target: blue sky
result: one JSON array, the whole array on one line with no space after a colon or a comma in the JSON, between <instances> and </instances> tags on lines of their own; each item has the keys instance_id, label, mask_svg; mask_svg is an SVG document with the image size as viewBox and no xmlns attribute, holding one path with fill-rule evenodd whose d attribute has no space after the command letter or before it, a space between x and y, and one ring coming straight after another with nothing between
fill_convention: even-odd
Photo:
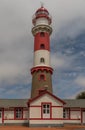
<instances>
[{"instance_id":1,"label":"blue sky","mask_svg":"<svg viewBox=\"0 0 85 130\"><path fill-rule=\"evenodd\" d=\"M40 6L40 1L42 1L52 16L52 24L53 32L51 38L51 64L54 70L54 72L52 78L54 94L59 97L62 98L75 98L76 95L80 92L85 90L85 1L83 0L49 0L36 0L36 2L32 0L1 0L0 3L0 98L29 98L30 96L31 84L31 80L32 78L30 72L31 67L32 69L33 63L33 37L31 33L32 23L32 17L35 12Z\"/></svg>"}]
</instances>

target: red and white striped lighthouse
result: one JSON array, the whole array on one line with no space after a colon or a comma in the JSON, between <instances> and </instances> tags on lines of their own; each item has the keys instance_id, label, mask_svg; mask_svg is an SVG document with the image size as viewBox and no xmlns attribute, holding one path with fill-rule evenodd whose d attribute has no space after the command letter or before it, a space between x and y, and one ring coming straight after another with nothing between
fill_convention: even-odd
<instances>
[{"instance_id":1,"label":"red and white striped lighthouse","mask_svg":"<svg viewBox=\"0 0 85 130\"><path fill-rule=\"evenodd\" d=\"M41 90L48 89L46 90L52 93L52 75L53 69L51 68L50 61L50 36L52 32L52 29L51 24L52 20L50 15L47 9L45 9L42 5L41 8L38 9L33 16L32 22L33 24L32 33L34 37L34 62L32 70L31 68L32 79L32 83L31 98L36 97L38 94L39 90Z\"/></svg>"}]
</instances>

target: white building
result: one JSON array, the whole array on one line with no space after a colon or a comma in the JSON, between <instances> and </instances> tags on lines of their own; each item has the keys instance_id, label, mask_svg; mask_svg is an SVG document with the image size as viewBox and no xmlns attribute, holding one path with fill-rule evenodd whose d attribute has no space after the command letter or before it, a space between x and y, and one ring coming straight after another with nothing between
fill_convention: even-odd
<instances>
[{"instance_id":1,"label":"white building","mask_svg":"<svg viewBox=\"0 0 85 130\"><path fill-rule=\"evenodd\" d=\"M63 125L68 123L71 124L85 124L85 99L67 99L63 100L46 91L42 92L40 92L38 96L32 99L0 99L0 125L19 125L36 126L63 126Z\"/></svg>"}]
</instances>

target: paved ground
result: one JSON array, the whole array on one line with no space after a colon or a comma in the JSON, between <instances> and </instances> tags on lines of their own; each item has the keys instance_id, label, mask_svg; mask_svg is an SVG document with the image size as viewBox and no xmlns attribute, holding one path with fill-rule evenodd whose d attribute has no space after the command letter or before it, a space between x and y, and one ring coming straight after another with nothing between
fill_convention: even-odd
<instances>
[{"instance_id":1,"label":"paved ground","mask_svg":"<svg viewBox=\"0 0 85 130\"><path fill-rule=\"evenodd\" d=\"M84 126L80 126L76 125L77 126L71 125L65 125L64 127L60 127L50 128L31 128L23 126L0 126L0 130L85 130L85 124Z\"/></svg>"}]
</instances>

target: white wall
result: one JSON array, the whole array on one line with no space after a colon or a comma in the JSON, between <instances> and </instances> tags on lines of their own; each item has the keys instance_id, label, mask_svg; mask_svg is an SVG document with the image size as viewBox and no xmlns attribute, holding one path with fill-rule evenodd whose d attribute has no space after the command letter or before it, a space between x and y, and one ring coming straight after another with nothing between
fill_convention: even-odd
<instances>
[{"instance_id":1,"label":"white wall","mask_svg":"<svg viewBox=\"0 0 85 130\"><path fill-rule=\"evenodd\" d=\"M73 119L79 119L81 116L81 112L79 111L70 111L70 118Z\"/></svg>"},{"instance_id":2,"label":"white wall","mask_svg":"<svg viewBox=\"0 0 85 130\"><path fill-rule=\"evenodd\" d=\"M42 25L43 24L48 25L48 20L45 18L38 18L36 21L36 25L35 23L36 27L38 25Z\"/></svg>"},{"instance_id":3,"label":"white wall","mask_svg":"<svg viewBox=\"0 0 85 130\"><path fill-rule=\"evenodd\" d=\"M65 124L66 123L73 123L76 124L74 123L80 124L81 122L81 120L63 120Z\"/></svg>"},{"instance_id":4,"label":"white wall","mask_svg":"<svg viewBox=\"0 0 85 130\"><path fill-rule=\"evenodd\" d=\"M41 105L41 102L51 102L53 106L63 106L63 105L60 101L55 99L51 96L47 94L39 98L35 101L31 103L31 107L33 105L37 106L35 105Z\"/></svg>"},{"instance_id":5,"label":"white wall","mask_svg":"<svg viewBox=\"0 0 85 130\"><path fill-rule=\"evenodd\" d=\"M31 118L41 118L41 106L40 108L38 107L31 107L29 112L30 114L29 113L30 117Z\"/></svg>"},{"instance_id":6,"label":"white wall","mask_svg":"<svg viewBox=\"0 0 85 130\"><path fill-rule=\"evenodd\" d=\"M55 125L59 124L63 124L63 120L31 120L30 119L29 124L55 124Z\"/></svg>"},{"instance_id":7,"label":"white wall","mask_svg":"<svg viewBox=\"0 0 85 130\"><path fill-rule=\"evenodd\" d=\"M4 118L7 119L13 119L14 117L14 111L4 111Z\"/></svg>"},{"instance_id":8,"label":"white wall","mask_svg":"<svg viewBox=\"0 0 85 130\"><path fill-rule=\"evenodd\" d=\"M53 107L52 110L52 118L63 118L63 108L57 107Z\"/></svg>"}]
</instances>

